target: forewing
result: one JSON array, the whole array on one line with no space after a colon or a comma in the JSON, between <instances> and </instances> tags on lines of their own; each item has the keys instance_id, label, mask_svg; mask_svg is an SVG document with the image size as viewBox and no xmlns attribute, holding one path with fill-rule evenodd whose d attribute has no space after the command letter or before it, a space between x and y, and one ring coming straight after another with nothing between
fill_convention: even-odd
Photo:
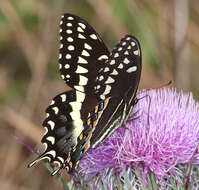
<instances>
[{"instance_id":1,"label":"forewing","mask_svg":"<svg viewBox=\"0 0 199 190\"><path fill-rule=\"evenodd\" d=\"M61 18L60 27L60 40L61 44L60 48L59 61L61 76L70 87L82 92L89 93L93 93L94 82L96 78L98 72L100 68L104 66L104 61L109 57L109 52L107 48L100 37L92 27L84 20L77 16L70 14L66 14Z\"/></svg>"},{"instance_id":2,"label":"forewing","mask_svg":"<svg viewBox=\"0 0 199 190\"><path fill-rule=\"evenodd\" d=\"M141 74L141 49L138 40L134 37L130 35L126 35L116 46L111 53L109 58L106 62L106 66L102 69L99 72L96 82L95 86L96 94L98 98L103 100L109 97L114 97L125 98L125 96L128 92L129 90L134 89L135 93L137 90Z\"/></svg>"}]
</instances>

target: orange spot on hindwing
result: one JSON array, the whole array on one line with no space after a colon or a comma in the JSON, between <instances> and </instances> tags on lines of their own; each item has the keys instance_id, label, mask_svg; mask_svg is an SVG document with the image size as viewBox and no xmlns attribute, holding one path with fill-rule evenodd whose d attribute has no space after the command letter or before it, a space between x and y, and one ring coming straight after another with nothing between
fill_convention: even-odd
<instances>
[{"instance_id":1,"label":"orange spot on hindwing","mask_svg":"<svg viewBox=\"0 0 199 190\"><path fill-rule=\"evenodd\" d=\"M82 140L83 136L83 134L82 132L79 136L79 140Z\"/></svg>"},{"instance_id":2,"label":"orange spot on hindwing","mask_svg":"<svg viewBox=\"0 0 199 190\"><path fill-rule=\"evenodd\" d=\"M72 162L69 162L69 165L72 169L73 163Z\"/></svg>"}]
</instances>

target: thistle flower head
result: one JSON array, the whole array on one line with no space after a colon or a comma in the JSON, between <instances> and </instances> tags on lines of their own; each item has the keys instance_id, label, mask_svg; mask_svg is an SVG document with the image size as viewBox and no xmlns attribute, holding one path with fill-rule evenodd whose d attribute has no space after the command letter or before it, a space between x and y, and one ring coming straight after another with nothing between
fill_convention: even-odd
<instances>
[{"instance_id":1,"label":"thistle flower head","mask_svg":"<svg viewBox=\"0 0 199 190\"><path fill-rule=\"evenodd\" d=\"M189 161L199 162L199 156L197 149L199 142L199 104L194 101L192 94L186 94L182 92L178 92L174 89L166 89L153 90L142 92L137 95L138 99L148 94L148 97L139 100L133 109L132 116L136 118L127 122L95 149L90 149L80 162L79 171L87 179L98 174L101 176L110 176L118 173L119 177L123 176L127 170L135 169L140 170L144 179L147 173L152 172L156 178L167 178L171 174L175 174L176 165L191 162Z\"/></svg>"}]
</instances>

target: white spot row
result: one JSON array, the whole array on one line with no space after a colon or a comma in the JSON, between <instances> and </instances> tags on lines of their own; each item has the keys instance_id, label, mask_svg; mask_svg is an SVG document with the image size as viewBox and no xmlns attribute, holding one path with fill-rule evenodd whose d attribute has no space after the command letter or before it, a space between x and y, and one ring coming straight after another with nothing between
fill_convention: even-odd
<instances>
[{"instance_id":1,"label":"white spot row","mask_svg":"<svg viewBox=\"0 0 199 190\"><path fill-rule=\"evenodd\" d=\"M66 100L66 96L67 95L64 94L60 95L60 96L62 100L62 102L65 102Z\"/></svg>"},{"instance_id":2,"label":"white spot row","mask_svg":"<svg viewBox=\"0 0 199 190\"><path fill-rule=\"evenodd\" d=\"M73 42L73 38L72 37L68 37L67 40L69 42Z\"/></svg>"},{"instance_id":3,"label":"white spot row","mask_svg":"<svg viewBox=\"0 0 199 190\"><path fill-rule=\"evenodd\" d=\"M100 95L100 97L103 101L105 98L105 97L102 93L102 95Z\"/></svg>"},{"instance_id":4,"label":"white spot row","mask_svg":"<svg viewBox=\"0 0 199 190\"><path fill-rule=\"evenodd\" d=\"M129 55L128 51L125 51L124 55Z\"/></svg>"},{"instance_id":5,"label":"white spot row","mask_svg":"<svg viewBox=\"0 0 199 190\"><path fill-rule=\"evenodd\" d=\"M71 68L70 67L70 65L69 64L65 64L64 68L67 69Z\"/></svg>"},{"instance_id":6,"label":"white spot row","mask_svg":"<svg viewBox=\"0 0 199 190\"><path fill-rule=\"evenodd\" d=\"M105 83L106 84L114 83L116 81L111 77L109 76Z\"/></svg>"},{"instance_id":7,"label":"white spot row","mask_svg":"<svg viewBox=\"0 0 199 190\"><path fill-rule=\"evenodd\" d=\"M77 68L75 72L79 74L80 73L88 73L88 70L85 68L79 65L77 65Z\"/></svg>"},{"instance_id":8,"label":"white spot row","mask_svg":"<svg viewBox=\"0 0 199 190\"><path fill-rule=\"evenodd\" d=\"M46 127L44 127L45 131L44 135L46 135L48 132L48 128Z\"/></svg>"},{"instance_id":9,"label":"white spot row","mask_svg":"<svg viewBox=\"0 0 199 190\"><path fill-rule=\"evenodd\" d=\"M77 27L77 31L80 32L84 32L82 28L81 27Z\"/></svg>"},{"instance_id":10,"label":"white spot row","mask_svg":"<svg viewBox=\"0 0 199 190\"><path fill-rule=\"evenodd\" d=\"M113 69L113 72L109 75L118 75L118 73L116 69Z\"/></svg>"},{"instance_id":11,"label":"white spot row","mask_svg":"<svg viewBox=\"0 0 199 190\"><path fill-rule=\"evenodd\" d=\"M71 59L71 55L70 54L66 54L65 58L66 56L66 59Z\"/></svg>"},{"instance_id":12,"label":"white spot row","mask_svg":"<svg viewBox=\"0 0 199 190\"><path fill-rule=\"evenodd\" d=\"M82 92L84 92L85 91L83 86L81 86L75 85L74 88L79 91Z\"/></svg>"},{"instance_id":13,"label":"white spot row","mask_svg":"<svg viewBox=\"0 0 199 190\"><path fill-rule=\"evenodd\" d=\"M52 131L54 129L55 125L56 124L52 121L50 120L46 123L50 125Z\"/></svg>"},{"instance_id":14,"label":"white spot row","mask_svg":"<svg viewBox=\"0 0 199 190\"><path fill-rule=\"evenodd\" d=\"M119 46L118 51L121 51L122 49L122 47L120 47Z\"/></svg>"},{"instance_id":15,"label":"white spot row","mask_svg":"<svg viewBox=\"0 0 199 190\"><path fill-rule=\"evenodd\" d=\"M60 163L64 163L64 159L61 157L56 157L62 162Z\"/></svg>"},{"instance_id":16,"label":"white spot row","mask_svg":"<svg viewBox=\"0 0 199 190\"><path fill-rule=\"evenodd\" d=\"M72 45L69 45L68 48L69 51L72 51L76 48Z\"/></svg>"},{"instance_id":17,"label":"white spot row","mask_svg":"<svg viewBox=\"0 0 199 190\"><path fill-rule=\"evenodd\" d=\"M130 63L130 62L126 57L123 62L126 64Z\"/></svg>"},{"instance_id":18,"label":"white spot row","mask_svg":"<svg viewBox=\"0 0 199 190\"><path fill-rule=\"evenodd\" d=\"M133 66L131 67L126 70L126 72L130 73L136 71L137 70L137 66Z\"/></svg>"},{"instance_id":19,"label":"white spot row","mask_svg":"<svg viewBox=\"0 0 199 190\"><path fill-rule=\"evenodd\" d=\"M110 69L107 67L105 67L104 72L108 72Z\"/></svg>"},{"instance_id":20,"label":"white spot row","mask_svg":"<svg viewBox=\"0 0 199 190\"><path fill-rule=\"evenodd\" d=\"M77 63L86 64L88 63L87 60L79 56L78 59Z\"/></svg>"},{"instance_id":21,"label":"white spot row","mask_svg":"<svg viewBox=\"0 0 199 190\"><path fill-rule=\"evenodd\" d=\"M66 31L67 34L71 34L72 32L73 31L69 29L67 30Z\"/></svg>"},{"instance_id":22,"label":"white spot row","mask_svg":"<svg viewBox=\"0 0 199 190\"><path fill-rule=\"evenodd\" d=\"M100 85L98 85L97 84L96 89L100 89Z\"/></svg>"},{"instance_id":23,"label":"white spot row","mask_svg":"<svg viewBox=\"0 0 199 190\"><path fill-rule=\"evenodd\" d=\"M82 95L83 93L77 92L76 94L77 95L76 97L78 102L72 102L68 103L70 104L72 108L72 112L70 112L70 115L73 121L74 130L73 133L73 143L76 144L77 142L78 137L84 128L83 125L83 121L82 121L80 112L82 105L82 103L80 102L82 98L86 98ZM78 93L78 96L77 94Z\"/></svg>"},{"instance_id":24,"label":"white spot row","mask_svg":"<svg viewBox=\"0 0 199 190\"><path fill-rule=\"evenodd\" d=\"M49 141L50 141L53 146L55 142L55 137L51 136L50 136L45 139Z\"/></svg>"},{"instance_id":25,"label":"white spot row","mask_svg":"<svg viewBox=\"0 0 199 190\"><path fill-rule=\"evenodd\" d=\"M93 49L92 48L89 44L85 43L84 42L84 47L89 50Z\"/></svg>"},{"instance_id":26,"label":"white spot row","mask_svg":"<svg viewBox=\"0 0 199 190\"><path fill-rule=\"evenodd\" d=\"M102 55L97 59L99 60L108 59L108 56L106 55Z\"/></svg>"},{"instance_id":27,"label":"white spot row","mask_svg":"<svg viewBox=\"0 0 199 190\"><path fill-rule=\"evenodd\" d=\"M136 46L135 42L131 42L131 44L134 48L135 44Z\"/></svg>"},{"instance_id":28,"label":"white spot row","mask_svg":"<svg viewBox=\"0 0 199 190\"><path fill-rule=\"evenodd\" d=\"M80 111L82 106L82 102L76 102L78 101L74 102L70 102L69 104L72 108L72 111ZM74 119L75 121L75 118Z\"/></svg>"},{"instance_id":29,"label":"white spot row","mask_svg":"<svg viewBox=\"0 0 199 190\"><path fill-rule=\"evenodd\" d=\"M88 78L84 76L80 75L79 76L79 85L83 86L87 84L88 80Z\"/></svg>"},{"instance_id":30,"label":"white spot row","mask_svg":"<svg viewBox=\"0 0 199 190\"><path fill-rule=\"evenodd\" d=\"M81 55L86 56L90 56L90 54L85 50L84 49L81 53Z\"/></svg>"},{"instance_id":31,"label":"white spot row","mask_svg":"<svg viewBox=\"0 0 199 190\"><path fill-rule=\"evenodd\" d=\"M105 91L104 91L103 95L106 95L110 93L111 87L110 85L106 85Z\"/></svg>"},{"instance_id":32,"label":"white spot row","mask_svg":"<svg viewBox=\"0 0 199 190\"><path fill-rule=\"evenodd\" d=\"M50 151L45 154L49 154L52 155L55 159L56 154L57 153L53 150Z\"/></svg>"},{"instance_id":33,"label":"white spot row","mask_svg":"<svg viewBox=\"0 0 199 190\"><path fill-rule=\"evenodd\" d=\"M114 55L114 59L115 58L119 57L119 53L115 53Z\"/></svg>"},{"instance_id":34,"label":"white spot row","mask_svg":"<svg viewBox=\"0 0 199 190\"><path fill-rule=\"evenodd\" d=\"M114 65L115 64L115 60L111 60L110 65Z\"/></svg>"},{"instance_id":35,"label":"white spot row","mask_svg":"<svg viewBox=\"0 0 199 190\"><path fill-rule=\"evenodd\" d=\"M59 110L58 107L53 107L52 109L54 110L55 114L58 114Z\"/></svg>"},{"instance_id":36,"label":"white spot row","mask_svg":"<svg viewBox=\"0 0 199 190\"><path fill-rule=\"evenodd\" d=\"M123 46L126 45L126 42L123 42L122 44Z\"/></svg>"},{"instance_id":37,"label":"white spot row","mask_svg":"<svg viewBox=\"0 0 199 190\"><path fill-rule=\"evenodd\" d=\"M139 52L140 51L136 50L133 52L135 55L139 55Z\"/></svg>"},{"instance_id":38,"label":"white spot row","mask_svg":"<svg viewBox=\"0 0 199 190\"><path fill-rule=\"evenodd\" d=\"M72 25L72 23L67 23L66 26L71 27Z\"/></svg>"},{"instance_id":39,"label":"white spot row","mask_svg":"<svg viewBox=\"0 0 199 190\"><path fill-rule=\"evenodd\" d=\"M90 37L95 40L97 40L98 39L96 35L97 34L91 34Z\"/></svg>"},{"instance_id":40,"label":"white spot row","mask_svg":"<svg viewBox=\"0 0 199 190\"><path fill-rule=\"evenodd\" d=\"M78 23L78 25L82 27L84 30L86 27L86 25L82 23Z\"/></svg>"},{"instance_id":41,"label":"white spot row","mask_svg":"<svg viewBox=\"0 0 199 190\"><path fill-rule=\"evenodd\" d=\"M53 105L55 102L53 99L50 104L51 105Z\"/></svg>"},{"instance_id":42,"label":"white spot row","mask_svg":"<svg viewBox=\"0 0 199 190\"><path fill-rule=\"evenodd\" d=\"M66 19L70 20L74 20L75 19L71 16L70 16Z\"/></svg>"},{"instance_id":43,"label":"white spot row","mask_svg":"<svg viewBox=\"0 0 199 190\"><path fill-rule=\"evenodd\" d=\"M86 39L80 32L78 35L78 38L82 39Z\"/></svg>"},{"instance_id":44,"label":"white spot row","mask_svg":"<svg viewBox=\"0 0 199 190\"><path fill-rule=\"evenodd\" d=\"M120 65L118 67L119 69L123 69L123 64L121 62Z\"/></svg>"},{"instance_id":45,"label":"white spot row","mask_svg":"<svg viewBox=\"0 0 199 190\"><path fill-rule=\"evenodd\" d=\"M83 93L76 91L76 101L79 102L83 102L85 98L85 93Z\"/></svg>"},{"instance_id":46,"label":"white spot row","mask_svg":"<svg viewBox=\"0 0 199 190\"><path fill-rule=\"evenodd\" d=\"M99 81L102 81L104 78L104 76L102 75L100 76L99 77Z\"/></svg>"}]
</instances>

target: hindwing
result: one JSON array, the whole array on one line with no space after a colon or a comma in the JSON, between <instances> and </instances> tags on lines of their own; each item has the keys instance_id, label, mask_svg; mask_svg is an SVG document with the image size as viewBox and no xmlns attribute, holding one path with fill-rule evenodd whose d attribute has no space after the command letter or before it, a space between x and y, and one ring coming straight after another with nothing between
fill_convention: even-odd
<instances>
[{"instance_id":1,"label":"hindwing","mask_svg":"<svg viewBox=\"0 0 199 190\"><path fill-rule=\"evenodd\" d=\"M58 95L52 100L51 104L47 107L46 112L47 116L43 123L44 129L45 127L46 132L41 141L45 146L45 150L36 160L32 162L29 166L30 167L39 161L43 159L47 159L51 162L57 163L59 167L64 167L62 166L70 163L70 153L72 149L77 143L77 139L81 132L84 128L84 124L81 116L81 112L82 104L85 99L85 94L81 92L74 90L70 90L72 91L65 92Z\"/></svg>"}]
</instances>

